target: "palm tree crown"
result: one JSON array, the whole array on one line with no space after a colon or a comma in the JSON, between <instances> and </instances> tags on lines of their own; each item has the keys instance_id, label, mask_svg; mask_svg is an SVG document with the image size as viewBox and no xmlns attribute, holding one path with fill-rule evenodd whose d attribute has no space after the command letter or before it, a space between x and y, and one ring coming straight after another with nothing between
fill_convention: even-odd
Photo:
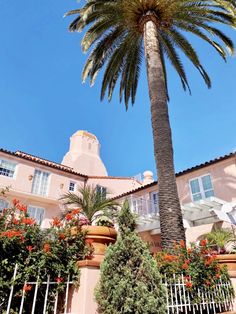
<instances>
[{"instance_id":1,"label":"palm tree crown","mask_svg":"<svg viewBox=\"0 0 236 314\"><path fill-rule=\"evenodd\" d=\"M92 50L83 70L83 82L88 76L92 85L100 69L104 66L105 71L102 83L101 98L108 92L108 99L111 99L117 81L120 76L120 101L124 97L126 108L130 99L134 104L143 52L143 33L144 25L147 20L152 20L156 25L164 74L166 81L165 58L168 58L180 77L184 89L189 89L187 77L177 51L178 48L185 54L200 73L208 87L212 86L211 82L199 59L195 50L183 34L183 31L191 33L206 41L217 51L224 60L226 59L226 48L231 55L235 51L232 41L219 29L212 26L213 23L235 26L235 15L236 5L234 0L119 0L87 0L86 4L80 9L71 11L65 15L79 14L70 25L70 31L81 31L90 24L82 41L82 48L85 53L93 46ZM212 37L218 39L221 43L214 41Z\"/></svg>"},{"instance_id":2,"label":"palm tree crown","mask_svg":"<svg viewBox=\"0 0 236 314\"><path fill-rule=\"evenodd\" d=\"M106 215L112 217L116 210L117 210L118 204L114 201L103 196L95 187L87 185L87 186L79 188L78 194L73 193L69 192L63 195L60 199L64 205L72 205L77 206L81 208L81 213L84 214L91 224L96 218L102 215Z\"/></svg>"}]
</instances>

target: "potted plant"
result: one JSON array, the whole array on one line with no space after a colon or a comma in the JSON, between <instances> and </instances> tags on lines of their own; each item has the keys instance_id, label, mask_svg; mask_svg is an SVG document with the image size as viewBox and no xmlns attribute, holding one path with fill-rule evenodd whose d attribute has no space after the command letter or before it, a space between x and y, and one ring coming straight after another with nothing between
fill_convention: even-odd
<instances>
[{"instance_id":1,"label":"potted plant","mask_svg":"<svg viewBox=\"0 0 236 314\"><path fill-rule=\"evenodd\" d=\"M108 199L102 194L95 187L87 185L87 186L79 188L78 194L69 192L63 195L60 199L67 208L66 212L64 214L64 219L72 221L72 227L71 232L75 234L80 229L86 233L86 243L93 248L93 255L87 258L98 264L103 260L105 251L107 246L112 243L115 243L117 235L113 221L117 211L118 203L112 200Z\"/></svg>"},{"instance_id":2,"label":"potted plant","mask_svg":"<svg viewBox=\"0 0 236 314\"><path fill-rule=\"evenodd\" d=\"M236 254L234 254L233 246L232 245L235 241L235 237L232 230L230 229L217 229L205 235L205 237L212 248L217 253L216 257L219 262L222 266L226 265L228 270L231 277L234 276L236 277Z\"/></svg>"}]
</instances>

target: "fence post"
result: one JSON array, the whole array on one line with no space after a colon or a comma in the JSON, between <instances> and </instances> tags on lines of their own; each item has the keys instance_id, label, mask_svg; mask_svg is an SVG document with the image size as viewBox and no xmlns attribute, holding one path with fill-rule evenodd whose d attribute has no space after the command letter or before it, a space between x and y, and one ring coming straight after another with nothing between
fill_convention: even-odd
<instances>
[{"instance_id":1,"label":"fence post","mask_svg":"<svg viewBox=\"0 0 236 314\"><path fill-rule=\"evenodd\" d=\"M13 277L13 281L12 283L9 297L7 310L6 314L9 314L10 312L11 303L13 294L14 286L15 281L18 267L17 263L15 266Z\"/></svg>"}]
</instances>

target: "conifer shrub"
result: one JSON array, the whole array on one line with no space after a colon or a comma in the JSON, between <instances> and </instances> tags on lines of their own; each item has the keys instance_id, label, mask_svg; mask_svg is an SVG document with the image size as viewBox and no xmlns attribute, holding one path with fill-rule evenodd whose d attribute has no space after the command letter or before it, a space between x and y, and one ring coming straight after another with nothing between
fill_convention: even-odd
<instances>
[{"instance_id":1,"label":"conifer shrub","mask_svg":"<svg viewBox=\"0 0 236 314\"><path fill-rule=\"evenodd\" d=\"M166 307L166 293L165 288L161 283L161 278L155 261L152 257L147 246L135 232L135 219L130 210L127 200L124 204L118 217L119 231L119 235L116 243L107 249L104 261L101 266L101 274L99 282L95 292L95 297L98 304L98 313L107 314L163 314L167 312Z\"/></svg>"}]
</instances>

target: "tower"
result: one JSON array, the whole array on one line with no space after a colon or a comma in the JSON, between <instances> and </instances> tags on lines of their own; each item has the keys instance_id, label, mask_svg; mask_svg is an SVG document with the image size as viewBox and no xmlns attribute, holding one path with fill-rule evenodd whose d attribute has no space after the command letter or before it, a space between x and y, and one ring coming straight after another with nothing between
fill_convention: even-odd
<instances>
[{"instance_id":1,"label":"tower","mask_svg":"<svg viewBox=\"0 0 236 314\"><path fill-rule=\"evenodd\" d=\"M96 136L86 131L80 130L73 134L70 138L70 146L69 150L64 157L62 161L62 164L70 167L74 169L74 171L87 175L102 176L108 176L107 171L100 157L100 144Z\"/></svg>"}]
</instances>

